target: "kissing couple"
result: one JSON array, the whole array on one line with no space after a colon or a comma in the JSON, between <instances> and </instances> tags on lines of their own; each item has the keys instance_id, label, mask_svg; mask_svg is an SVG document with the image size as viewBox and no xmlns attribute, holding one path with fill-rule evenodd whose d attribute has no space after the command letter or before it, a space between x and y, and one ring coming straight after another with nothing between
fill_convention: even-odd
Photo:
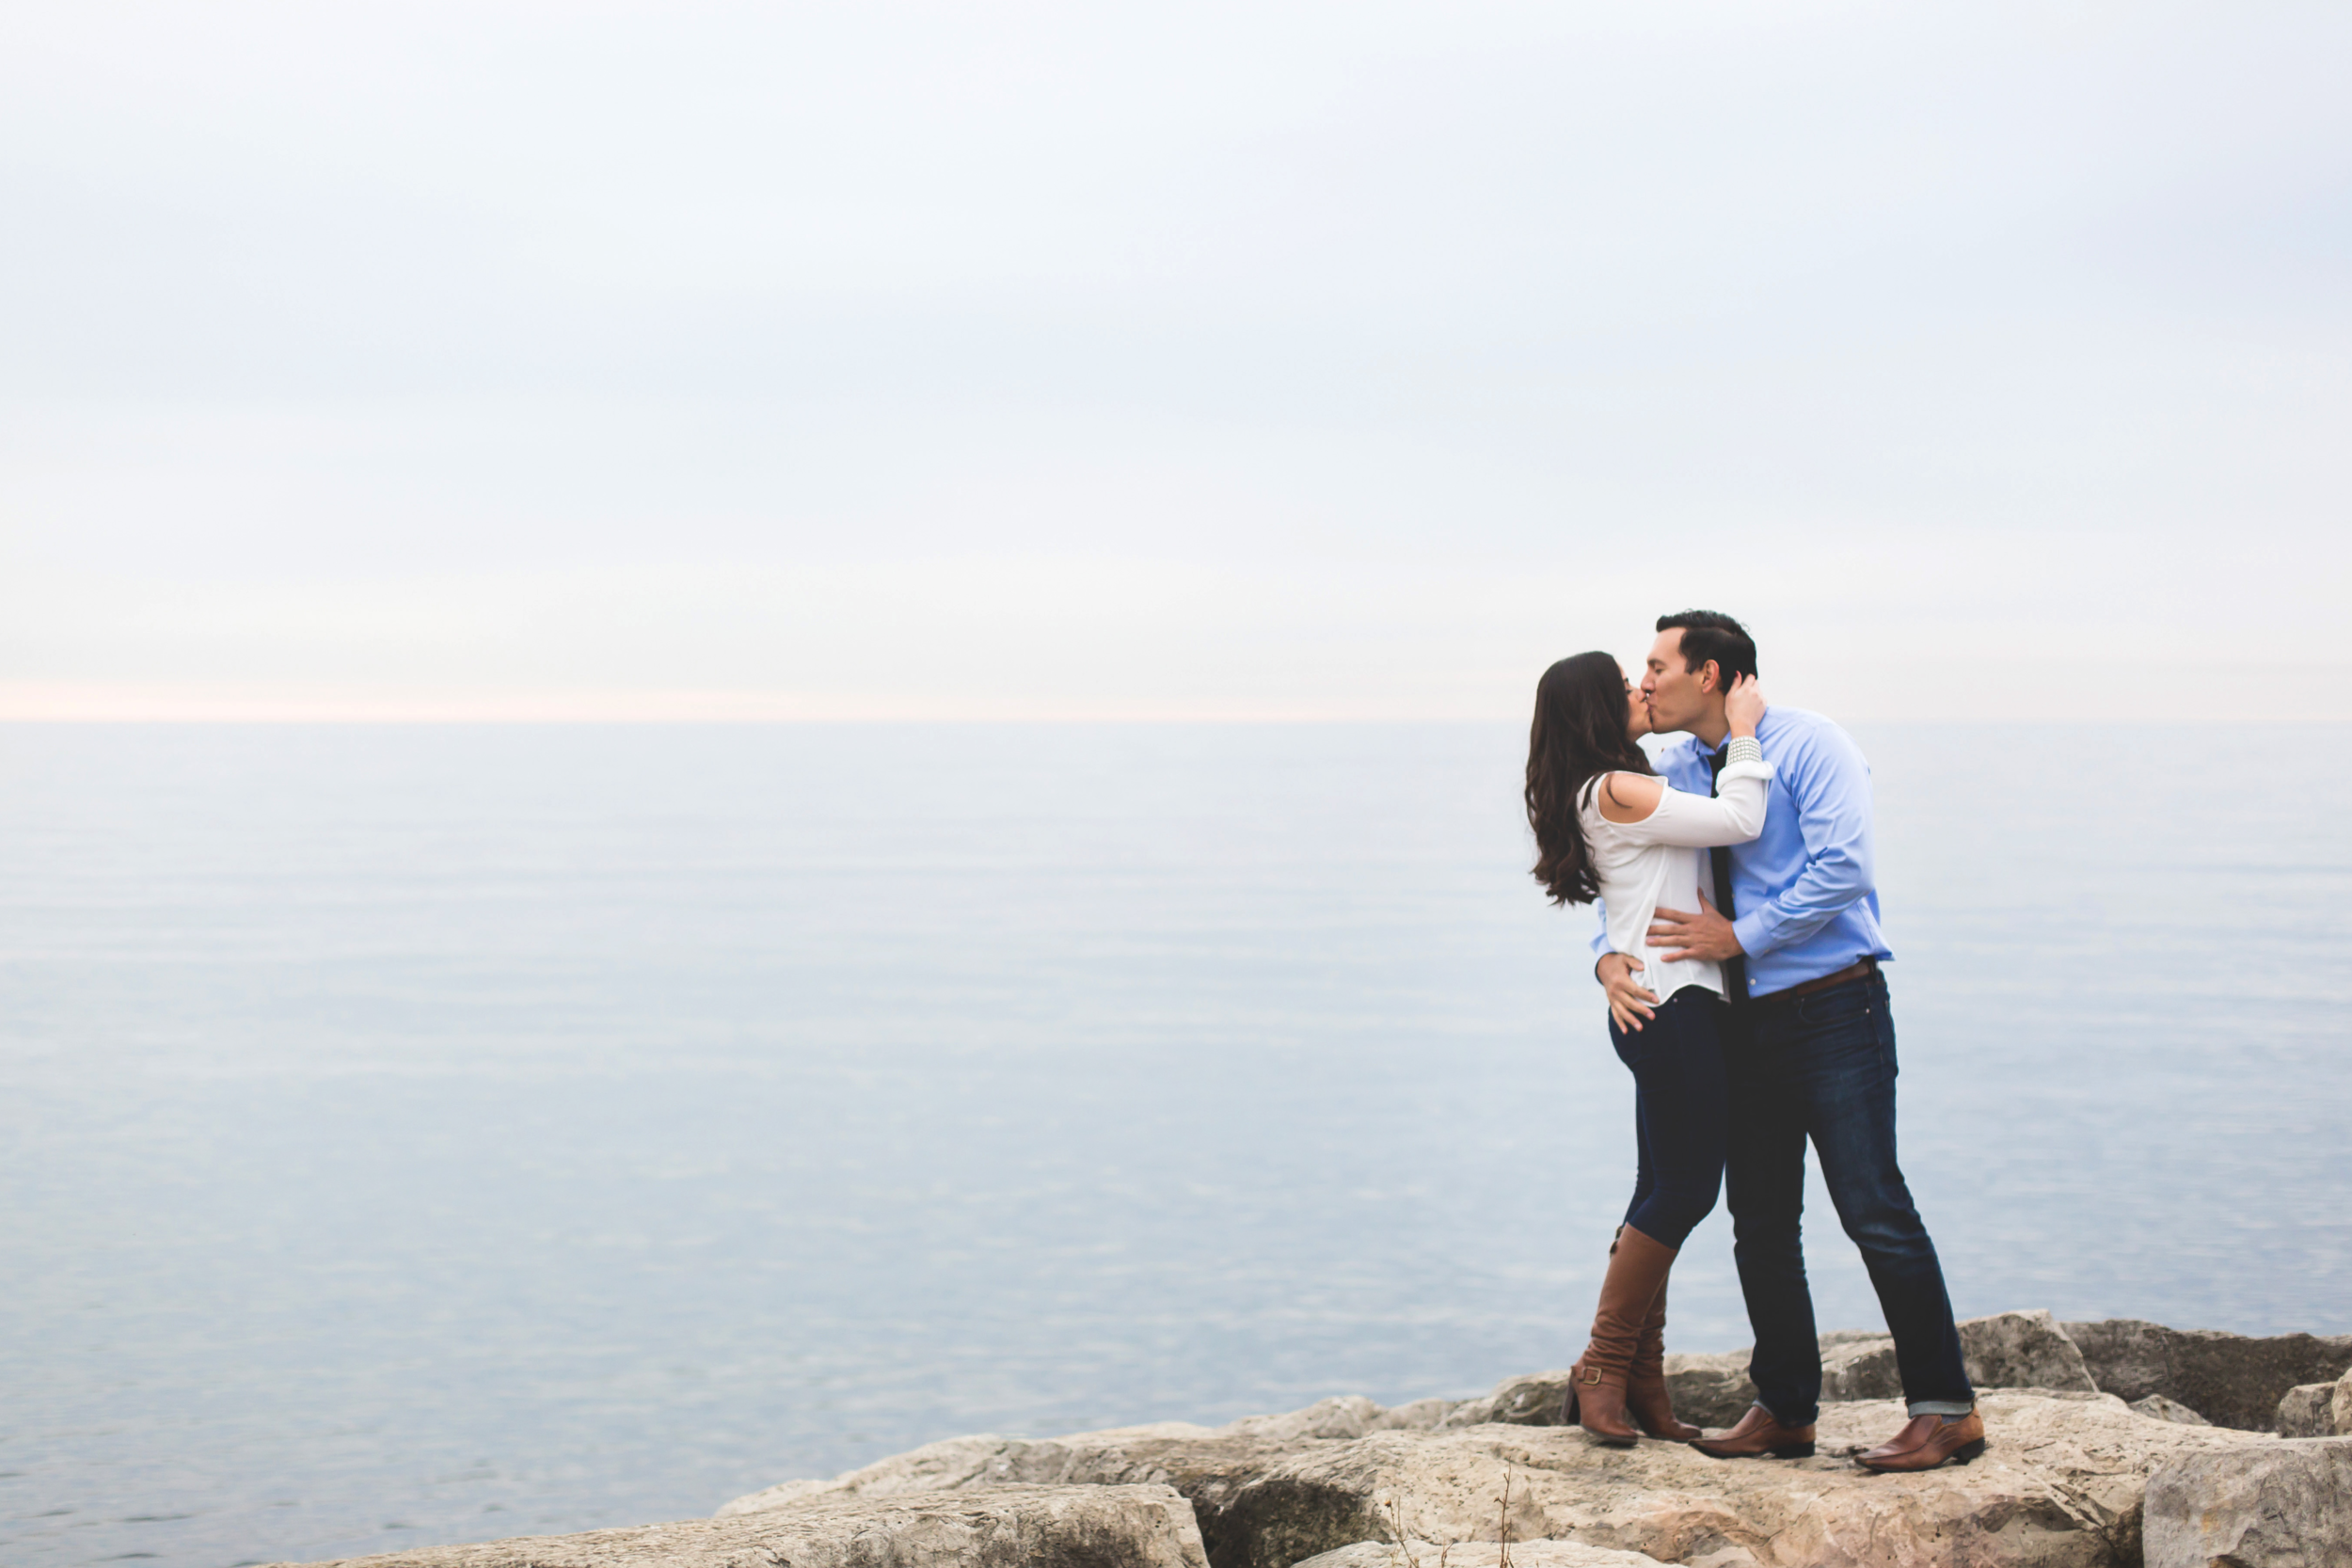
<instances>
[{"instance_id":1,"label":"kissing couple","mask_svg":"<svg viewBox=\"0 0 2352 1568\"><path fill-rule=\"evenodd\" d=\"M1753 638L1729 615L1695 610L1661 617L1638 687L1608 653L1585 653L1552 664L1538 683L1524 796L1540 859L1533 872L1556 905L1594 903L1601 916L1595 974L1608 995L1611 1041L1636 1082L1637 1182L1613 1244L1586 1349L1574 1367L1563 1416L1602 1444L1632 1446L1644 1432L1723 1459L1812 1456L1822 1371L1799 1231L1809 1140L1845 1232L1861 1252L1892 1335L1910 1420L1885 1443L1857 1457L1871 1471L1915 1471L1975 1459L1986 1446L1937 1254L1913 1202L1896 1156L1896 1052L1874 878L1869 768L1848 733L1820 714L1766 705ZM1732 1429L1708 1436L1674 1416L1662 1368L1667 1275L1688 1234L1712 1209L1726 1189L1738 1272L1756 1342L1749 1369L1758 1399ZM1651 756L1637 742L1646 734L1681 736ZM1597 1127L1598 1115L1580 1107L1579 1131Z\"/></svg>"}]
</instances>

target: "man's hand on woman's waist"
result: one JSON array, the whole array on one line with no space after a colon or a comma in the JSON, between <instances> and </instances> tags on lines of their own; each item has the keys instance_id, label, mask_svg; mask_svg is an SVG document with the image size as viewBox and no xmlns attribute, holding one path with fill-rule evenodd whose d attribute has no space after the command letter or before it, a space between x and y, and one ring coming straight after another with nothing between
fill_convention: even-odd
<instances>
[{"instance_id":1,"label":"man's hand on woman's waist","mask_svg":"<svg viewBox=\"0 0 2352 1568\"><path fill-rule=\"evenodd\" d=\"M1744 953L1732 922L1722 916L1700 890L1701 911L1693 914L1659 907L1647 930L1647 941L1652 949L1673 947L1678 949L1662 954L1669 962L1694 958L1721 962Z\"/></svg>"}]
</instances>

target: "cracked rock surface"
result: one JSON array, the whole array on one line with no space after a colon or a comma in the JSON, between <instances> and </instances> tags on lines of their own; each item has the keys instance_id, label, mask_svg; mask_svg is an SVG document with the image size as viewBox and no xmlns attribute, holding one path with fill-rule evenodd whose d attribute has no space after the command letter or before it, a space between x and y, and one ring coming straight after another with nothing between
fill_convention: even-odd
<instances>
[{"instance_id":1,"label":"cracked rock surface","mask_svg":"<svg viewBox=\"0 0 2352 1568\"><path fill-rule=\"evenodd\" d=\"M1449 1550L1411 1544L1401 1553L1394 1544L1365 1543L1319 1555L1295 1568L1501 1568L1500 1543ZM1513 1568L1662 1568L1648 1555L1559 1541L1540 1540L1510 1544L1509 1560Z\"/></svg>"},{"instance_id":2,"label":"cracked rock surface","mask_svg":"<svg viewBox=\"0 0 2352 1568\"><path fill-rule=\"evenodd\" d=\"M2162 1466L2151 1480L2146 1503L2145 1568L2313 1568L2352 1562L2352 1436L2324 1439L2261 1443L2235 1449L2184 1454Z\"/></svg>"},{"instance_id":3,"label":"cracked rock surface","mask_svg":"<svg viewBox=\"0 0 2352 1568\"><path fill-rule=\"evenodd\" d=\"M2272 1439L2254 1431L2277 1422L2322 1433L2352 1414L2352 1337L2242 1337L2122 1320L2061 1326L2046 1312L2009 1312L1959 1324L1991 1447L1975 1462L1917 1475L1872 1476L1851 1459L1903 1425L1889 1340L1867 1332L1823 1335L1826 1395L1813 1459L1719 1463L1677 1443L1606 1449L1557 1422L1565 1371L1508 1378L1485 1396L1384 1406L1353 1395L1213 1428L1174 1421L1041 1439L979 1435L935 1443L827 1480L791 1481L729 1502L714 1519L345 1559L345 1568L2163 1568L2351 1561L2352 1438ZM1669 1380L1685 1418L1728 1426L1752 1399L1742 1354L1668 1357Z\"/></svg>"},{"instance_id":4,"label":"cracked rock surface","mask_svg":"<svg viewBox=\"0 0 2352 1568\"><path fill-rule=\"evenodd\" d=\"M2100 1390L2080 1351L2048 1310L2009 1311L1959 1322L1965 1370L1978 1389L2026 1387L2089 1392ZM1730 1426L1756 1397L1747 1374L1748 1349L1722 1354L1669 1354L1665 1360L1669 1387L1679 1416L1703 1425ZM1824 1402L1899 1398L1900 1383L1892 1337L1865 1331L1834 1331L1821 1336ZM1557 1420L1558 1389L1565 1387L1565 1372L1541 1374L1553 1380L1550 1420ZM1520 1420L1499 1406L1494 1419ZM1521 1396L1533 1404L1533 1390Z\"/></svg>"},{"instance_id":5,"label":"cracked rock surface","mask_svg":"<svg viewBox=\"0 0 2352 1568\"><path fill-rule=\"evenodd\" d=\"M1191 1499L1216 1568L1283 1568L1356 1543L1388 1541L1398 1519L1422 1568L1432 1568L1441 1549L1501 1542L1506 1482L1514 1543L1562 1542L1714 1568L2115 1568L2139 1561L2141 1501L2151 1471L2175 1458L2262 1442L2247 1433L2150 1418L2108 1396L2072 1391L2002 1391L1981 1400L1992 1449L1976 1463L1915 1476L1875 1476L1854 1467L1850 1453L1885 1438L1905 1420L1899 1402L1855 1402L1824 1407L1816 1459L1720 1463L1681 1445L1647 1441L1629 1450L1598 1448L1573 1428L1384 1424L1380 1407L1329 1408L1220 1430L1168 1424L1038 1440L979 1437L937 1444L826 1481L789 1483L728 1504L731 1517L795 1507L826 1496L881 1497L1002 1481L1168 1483Z\"/></svg>"},{"instance_id":6,"label":"cracked rock surface","mask_svg":"<svg viewBox=\"0 0 2352 1568\"><path fill-rule=\"evenodd\" d=\"M889 1499L837 1496L749 1517L691 1521L406 1551L343 1560L338 1568L1208 1568L1191 1510L1183 1497L1165 1486L986 1487Z\"/></svg>"},{"instance_id":7,"label":"cracked rock surface","mask_svg":"<svg viewBox=\"0 0 2352 1568\"><path fill-rule=\"evenodd\" d=\"M2080 1351L2098 1388L2133 1402L2155 1394L2181 1402L2213 1423L2250 1431L2272 1432L2282 1397L2298 1386L2335 1382L2352 1368L2352 1335L2249 1337L2212 1330L2181 1330L2139 1320L2116 1319L2060 1325Z\"/></svg>"}]
</instances>

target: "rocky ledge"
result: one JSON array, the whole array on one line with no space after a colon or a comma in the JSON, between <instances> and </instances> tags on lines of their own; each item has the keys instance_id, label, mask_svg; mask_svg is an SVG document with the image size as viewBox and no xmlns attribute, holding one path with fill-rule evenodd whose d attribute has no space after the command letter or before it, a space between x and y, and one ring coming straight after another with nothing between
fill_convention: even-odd
<instances>
[{"instance_id":1,"label":"rocky ledge","mask_svg":"<svg viewBox=\"0 0 2352 1568\"><path fill-rule=\"evenodd\" d=\"M2352 1337L2250 1338L2132 1322L2061 1324L2045 1312L2016 1312L1961 1325L1992 1444L1976 1463L1913 1476L1872 1476L1851 1458L1901 1425L1889 1342L1866 1333L1824 1336L1829 1388L1814 1459L1721 1463L1670 1442L1606 1449L1556 1424L1563 1371L1509 1379L1485 1397L1384 1407L1353 1396L1215 1429L1171 1422L1037 1440L989 1435L948 1439L831 1479L787 1481L726 1504L712 1520L349 1559L351 1568L898 1568L1023 1562L1064 1568L1624 1568L1672 1563L1699 1568L2201 1568L2352 1562L2352 1435L2332 1435L2338 1409L2352 1417ZM1725 1425L1746 1402L1744 1356L1671 1356L1669 1373L1686 1417ZM2329 1432L2284 1440L2249 1428L2255 1408Z\"/></svg>"},{"instance_id":2,"label":"rocky ledge","mask_svg":"<svg viewBox=\"0 0 2352 1568\"><path fill-rule=\"evenodd\" d=\"M1166 1485L996 1486L879 1500L858 1497L821 1498L753 1516L698 1520L343 1559L348 1568L891 1568L955 1564L975 1568L1205 1568L1206 1560L1190 1507Z\"/></svg>"}]
</instances>

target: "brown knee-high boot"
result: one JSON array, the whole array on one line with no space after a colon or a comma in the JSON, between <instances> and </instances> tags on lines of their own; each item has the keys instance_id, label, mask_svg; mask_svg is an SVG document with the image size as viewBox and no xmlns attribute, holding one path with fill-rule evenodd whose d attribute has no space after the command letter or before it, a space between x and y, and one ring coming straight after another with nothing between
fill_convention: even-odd
<instances>
[{"instance_id":1,"label":"brown knee-high boot","mask_svg":"<svg viewBox=\"0 0 2352 1568\"><path fill-rule=\"evenodd\" d=\"M1626 1420L1627 1380L1645 1323L1677 1253L1629 1225L1621 1228L1602 1287L1588 1346L1571 1370L1571 1385L1564 1402L1564 1418L1607 1445L1631 1446L1641 1433Z\"/></svg>"},{"instance_id":2,"label":"brown knee-high boot","mask_svg":"<svg viewBox=\"0 0 2352 1568\"><path fill-rule=\"evenodd\" d=\"M1702 1429L1680 1421L1674 1412L1662 1367L1668 1286L1662 1281L1642 1329L1628 1373L1626 1407L1641 1429L1652 1437L1688 1442L1704 1435Z\"/></svg>"}]
</instances>

